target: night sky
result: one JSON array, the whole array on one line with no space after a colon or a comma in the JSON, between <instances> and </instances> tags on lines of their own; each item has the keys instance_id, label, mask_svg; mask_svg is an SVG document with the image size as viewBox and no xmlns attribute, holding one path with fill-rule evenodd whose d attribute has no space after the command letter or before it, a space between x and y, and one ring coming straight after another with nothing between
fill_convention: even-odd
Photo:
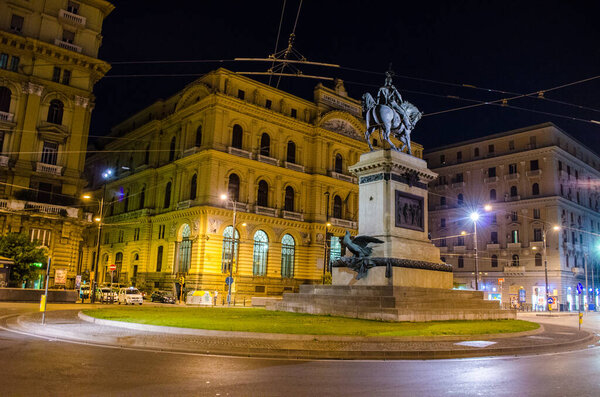
<instances>
[{"instance_id":1,"label":"night sky","mask_svg":"<svg viewBox=\"0 0 600 397\"><path fill-rule=\"evenodd\" d=\"M383 81L383 74L391 61L396 75L393 82L405 98L426 114L413 131L413 139L429 148L534 124L551 121L600 153L600 125L551 115L492 105L438 114L433 113L476 103L446 97L452 96L480 101L489 101L537 91L600 75L600 1L456 1L434 2L419 0L387 2L365 1L324 1L304 0L296 29L295 48L311 61L340 64L342 69L302 66L303 73L342 78L351 96L358 99L366 90L374 94ZM206 62L212 60L230 60L236 57L265 57L273 53L283 1L202 1L112 0L116 8L105 20L100 58L113 64L113 70L95 86L96 106L93 114L90 140L106 134L111 127L160 98L167 98L194 80L194 76L175 76L179 74L202 74L221 66L236 71L265 71L266 63ZM545 93L546 99L524 98L509 101L507 105L587 120L600 120L600 79ZM279 88L309 100L317 81L308 79L282 78ZM278 50L285 47L296 17L299 0L287 0ZM121 64L116 62L165 61L192 61L204 61L195 63ZM462 83L509 93L503 93L461 87ZM549 101L550 99L591 108L586 109ZM149 74L165 75L158 77L138 77ZM269 78L253 76L264 82Z\"/></svg>"}]
</instances>

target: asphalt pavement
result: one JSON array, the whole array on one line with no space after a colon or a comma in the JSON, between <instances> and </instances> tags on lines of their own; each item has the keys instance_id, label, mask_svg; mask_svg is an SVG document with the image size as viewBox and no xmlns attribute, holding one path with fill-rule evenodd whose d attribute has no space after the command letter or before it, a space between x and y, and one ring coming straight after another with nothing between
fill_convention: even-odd
<instances>
[{"instance_id":1,"label":"asphalt pavement","mask_svg":"<svg viewBox=\"0 0 600 397\"><path fill-rule=\"evenodd\" d=\"M476 395L511 396L595 396L600 395L600 350L594 346L567 352L520 356L511 356L440 360L403 360L381 361L357 360L350 361L261 359L185 353L147 351L136 347L113 348L70 342L61 342L51 338L42 338L0 328L0 363L2 370L0 377L1 395L80 395L151 396L157 395L244 396L304 396L309 395L330 396L449 396L472 396ZM36 305L11 305L1 304L0 315L4 327L7 316L26 313L36 309ZM577 317L541 318L535 319L551 325L571 327L569 332L576 331ZM600 315L588 313L584 320L584 329L600 333Z\"/></svg>"}]
</instances>

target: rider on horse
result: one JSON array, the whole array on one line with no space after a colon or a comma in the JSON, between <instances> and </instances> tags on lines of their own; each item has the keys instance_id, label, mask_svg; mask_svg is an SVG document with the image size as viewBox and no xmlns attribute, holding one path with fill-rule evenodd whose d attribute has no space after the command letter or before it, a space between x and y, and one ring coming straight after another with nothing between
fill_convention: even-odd
<instances>
[{"instance_id":1,"label":"rider on horse","mask_svg":"<svg viewBox=\"0 0 600 397\"><path fill-rule=\"evenodd\" d=\"M397 112L400 117L406 128L412 129L413 127L409 117L406 113L405 109L400 106L403 102L401 95L394 85L392 83L392 73L386 70L385 74L386 76L384 85L379 89L377 97L377 104L382 105L386 105L390 107Z\"/></svg>"}]
</instances>

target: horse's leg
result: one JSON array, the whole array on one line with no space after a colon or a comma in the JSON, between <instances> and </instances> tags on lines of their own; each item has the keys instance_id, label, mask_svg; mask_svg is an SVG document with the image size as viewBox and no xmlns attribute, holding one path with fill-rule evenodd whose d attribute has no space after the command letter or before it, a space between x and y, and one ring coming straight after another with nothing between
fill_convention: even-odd
<instances>
[{"instance_id":1,"label":"horse's leg","mask_svg":"<svg viewBox=\"0 0 600 397\"><path fill-rule=\"evenodd\" d=\"M370 151L374 151L374 147L373 149L370 139L370 137L372 132L371 127L368 127L366 131L365 132L365 139L368 144Z\"/></svg>"},{"instance_id":2,"label":"horse's leg","mask_svg":"<svg viewBox=\"0 0 600 397\"><path fill-rule=\"evenodd\" d=\"M407 133L406 132L404 136L405 138L406 144L408 148L407 153L410 155L412 155L411 144L410 139L410 135Z\"/></svg>"},{"instance_id":3,"label":"horse's leg","mask_svg":"<svg viewBox=\"0 0 600 397\"><path fill-rule=\"evenodd\" d=\"M400 151L399 150L394 144L390 138L390 132L391 126L389 122L384 124L385 128L385 132L384 133L386 141L389 143L391 148L396 151Z\"/></svg>"}]
</instances>

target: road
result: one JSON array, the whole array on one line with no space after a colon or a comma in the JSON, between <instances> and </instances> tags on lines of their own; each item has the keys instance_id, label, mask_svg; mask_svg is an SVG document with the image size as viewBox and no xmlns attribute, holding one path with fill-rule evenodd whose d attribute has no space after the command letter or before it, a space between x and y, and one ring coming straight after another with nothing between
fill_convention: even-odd
<instances>
[{"instance_id":1,"label":"road","mask_svg":"<svg viewBox=\"0 0 600 397\"><path fill-rule=\"evenodd\" d=\"M424 361L296 361L238 358L144 351L101 347L48 340L0 329L0 388L2 396L23 395L93 396L97 395L132 396L178 395L221 396L327 396L331 395L356 396L566 396L600 396L600 349L595 348L565 353L534 356ZM1 304L0 316L33 310L33 305L11 305ZM590 313L585 320L585 328L600 332L600 315ZM547 321L577 325L575 316Z\"/></svg>"}]
</instances>

